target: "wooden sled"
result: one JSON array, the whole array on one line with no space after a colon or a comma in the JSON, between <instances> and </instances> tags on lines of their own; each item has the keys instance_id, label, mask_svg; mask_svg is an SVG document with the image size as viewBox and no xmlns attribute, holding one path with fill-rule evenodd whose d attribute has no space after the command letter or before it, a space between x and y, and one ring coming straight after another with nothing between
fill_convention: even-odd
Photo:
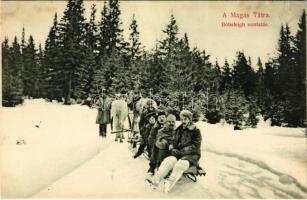
<instances>
[{"instance_id":1,"label":"wooden sled","mask_svg":"<svg viewBox=\"0 0 307 200\"><path fill-rule=\"evenodd\" d=\"M124 129L117 131L113 131L113 116L111 119L111 123L110 121L111 127L111 134L117 133L126 132L130 133L132 130L131 125L131 121L129 115L128 115L129 129ZM129 134L128 137L129 139Z\"/></svg>"},{"instance_id":2,"label":"wooden sled","mask_svg":"<svg viewBox=\"0 0 307 200\"><path fill-rule=\"evenodd\" d=\"M128 129L122 129L124 130L116 131L112 131L111 134L125 132L130 132L132 130Z\"/></svg>"},{"instance_id":3,"label":"wooden sled","mask_svg":"<svg viewBox=\"0 0 307 200\"><path fill-rule=\"evenodd\" d=\"M205 176L206 174L206 172L200 167L192 166L184 172L183 176L186 177L194 182L197 182L197 176Z\"/></svg>"}]
</instances>

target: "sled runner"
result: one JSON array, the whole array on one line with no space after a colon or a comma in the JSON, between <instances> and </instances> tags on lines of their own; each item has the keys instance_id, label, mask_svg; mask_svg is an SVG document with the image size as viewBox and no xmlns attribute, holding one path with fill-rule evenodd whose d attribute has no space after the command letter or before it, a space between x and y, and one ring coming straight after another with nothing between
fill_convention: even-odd
<instances>
[{"instance_id":1,"label":"sled runner","mask_svg":"<svg viewBox=\"0 0 307 200\"><path fill-rule=\"evenodd\" d=\"M197 182L197 176L205 176L206 174L206 172L200 167L192 166L184 172L183 176L188 178L194 182Z\"/></svg>"}]
</instances>

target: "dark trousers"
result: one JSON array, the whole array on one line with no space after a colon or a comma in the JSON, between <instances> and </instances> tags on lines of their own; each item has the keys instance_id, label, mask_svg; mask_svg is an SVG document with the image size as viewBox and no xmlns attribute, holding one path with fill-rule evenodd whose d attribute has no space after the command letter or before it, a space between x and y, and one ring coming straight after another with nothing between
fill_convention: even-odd
<instances>
[{"instance_id":1,"label":"dark trousers","mask_svg":"<svg viewBox=\"0 0 307 200\"><path fill-rule=\"evenodd\" d=\"M147 143L141 143L138 149L136 154L135 154L134 158L136 158L141 155L144 151L145 147L147 146L148 157L150 158L151 156L151 146L146 144Z\"/></svg>"},{"instance_id":2,"label":"dark trousers","mask_svg":"<svg viewBox=\"0 0 307 200\"><path fill-rule=\"evenodd\" d=\"M99 136L104 137L106 137L107 128L107 124L99 124Z\"/></svg>"},{"instance_id":3,"label":"dark trousers","mask_svg":"<svg viewBox=\"0 0 307 200\"><path fill-rule=\"evenodd\" d=\"M155 145L152 147L152 151L150 159L149 168L148 172L150 172L154 173L154 170L159 167L163 160L170 155L170 153L168 149L160 149L155 146Z\"/></svg>"},{"instance_id":4,"label":"dark trousers","mask_svg":"<svg viewBox=\"0 0 307 200\"><path fill-rule=\"evenodd\" d=\"M156 167L159 167L163 160L170 155L170 153L168 149L157 149Z\"/></svg>"},{"instance_id":5,"label":"dark trousers","mask_svg":"<svg viewBox=\"0 0 307 200\"><path fill-rule=\"evenodd\" d=\"M155 169L158 167L157 163L158 149L154 144L151 149L151 153L149 165L149 169L148 172L150 172L154 173Z\"/></svg>"}]
</instances>

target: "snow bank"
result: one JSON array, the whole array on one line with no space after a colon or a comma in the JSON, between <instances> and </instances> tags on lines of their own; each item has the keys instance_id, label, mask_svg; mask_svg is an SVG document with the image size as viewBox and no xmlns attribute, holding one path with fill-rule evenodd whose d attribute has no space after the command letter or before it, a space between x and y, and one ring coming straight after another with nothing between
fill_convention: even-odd
<instances>
[{"instance_id":1,"label":"snow bank","mask_svg":"<svg viewBox=\"0 0 307 200\"><path fill-rule=\"evenodd\" d=\"M28 197L40 190L80 165L99 152L98 126L95 124L96 110L89 109L88 107L79 105L65 106L53 103L48 103L40 99L38 100L26 100L24 105L13 108L1 108L0 112L1 148L1 161L2 197L11 198L21 198ZM25 144L16 145L16 141L24 141Z\"/></svg>"},{"instance_id":2,"label":"snow bank","mask_svg":"<svg viewBox=\"0 0 307 200\"><path fill-rule=\"evenodd\" d=\"M245 160L251 163L261 165L258 167L266 168L266 170L275 169L274 172L282 177L288 176L292 177L300 183L304 184L305 191L307 187L307 158L305 130L304 128L271 127L264 123L260 123L257 129L250 128L238 131L234 131L232 126L227 124L223 125L219 124L210 124L199 122L197 124L201 130L203 135L203 148L208 152L230 157L235 157L242 160Z\"/></svg>"}]
</instances>

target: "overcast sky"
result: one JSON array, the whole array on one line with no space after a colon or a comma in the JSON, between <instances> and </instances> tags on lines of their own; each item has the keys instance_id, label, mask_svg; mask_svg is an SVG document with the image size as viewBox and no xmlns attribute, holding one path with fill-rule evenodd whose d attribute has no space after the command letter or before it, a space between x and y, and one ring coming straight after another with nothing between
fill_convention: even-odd
<instances>
[{"instance_id":1,"label":"overcast sky","mask_svg":"<svg viewBox=\"0 0 307 200\"><path fill-rule=\"evenodd\" d=\"M132 16L134 13L139 27L140 39L147 50L153 48L157 40L160 40L163 36L162 30L165 28L169 21L171 13L173 13L177 21L181 38L187 32L191 47L197 47L202 50L205 49L211 56L212 63L217 58L221 66L226 58L232 63L235 56L236 51L243 50L247 56L251 56L253 63L255 63L259 55L264 62L276 52L277 43L281 24L288 23L293 33L296 33L298 20L306 6L304 1L296 2L283 2L279 1L269 2L259 2L255 1L251 2L243 1L226 2L220 1L213 2L203 1L181 1L177 2L171 1L120 1L121 17L126 38L129 33L128 27L131 22ZM23 25L28 39L30 33L36 42L36 47L40 43L44 43L52 24L54 13L58 12L58 20L62 17L66 5L66 1L1 1L1 42L6 35L11 42L16 34L20 40ZM260 22L268 23L268 27L251 27L237 28L232 27L222 28L221 25L222 22ZM100 20L101 16L100 12L103 6L103 1L85 1L86 17L89 18L91 4L95 3L98 11L95 19ZM248 13L250 18L241 19L229 17L231 12L242 13ZM253 12L269 13L270 18L255 18ZM224 11L228 17L223 19Z\"/></svg>"}]
</instances>

